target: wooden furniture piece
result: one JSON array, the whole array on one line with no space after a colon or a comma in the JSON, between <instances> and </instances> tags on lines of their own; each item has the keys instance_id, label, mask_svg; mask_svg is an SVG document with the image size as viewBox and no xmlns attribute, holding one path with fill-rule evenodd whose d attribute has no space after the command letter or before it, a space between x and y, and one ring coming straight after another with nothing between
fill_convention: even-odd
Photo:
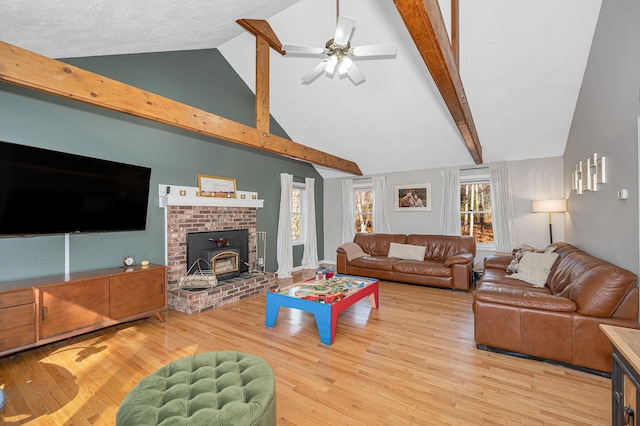
<instances>
[{"instance_id":1,"label":"wooden furniture piece","mask_svg":"<svg viewBox=\"0 0 640 426\"><path fill-rule=\"evenodd\" d=\"M377 309L379 300L378 283L377 279L338 275L328 280L317 280L309 279L292 285L292 286L270 292L266 296L266 327L274 328L280 306L298 309L307 312L313 313L322 345L333 345L339 313L343 311L365 297L369 295L370 306Z\"/></svg>"},{"instance_id":2,"label":"wooden furniture piece","mask_svg":"<svg viewBox=\"0 0 640 426\"><path fill-rule=\"evenodd\" d=\"M166 267L161 265L150 265L146 267L139 266L111 268L16 281L0 282L0 356L6 355L124 322L151 316L155 314L160 321L165 321L161 312L167 310Z\"/></svg>"},{"instance_id":3,"label":"wooden furniture piece","mask_svg":"<svg viewBox=\"0 0 640 426\"><path fill-rule=\"evenodd\" d=\"M614 326L601 324L600 328L613 344L612 365L612 425L636 425L637 410L640 405L640 330Z\"/></svg>"}]
</instances>

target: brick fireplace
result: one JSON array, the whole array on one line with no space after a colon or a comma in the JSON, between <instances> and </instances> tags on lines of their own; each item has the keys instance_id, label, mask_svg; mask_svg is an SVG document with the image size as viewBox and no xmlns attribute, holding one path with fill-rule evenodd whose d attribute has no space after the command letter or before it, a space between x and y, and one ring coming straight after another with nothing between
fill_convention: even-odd
<instances>
[{"instance_id":1,"label":"brick fireplace","mask_svg":"<svg viewBox=\"0 0 640 426\"><path fill-rule=\"evenodd\" d=\"M243 273L234 278L220 281L217 286L209 290L179 290L179 280L187 270L187 234L208 231L226 231L244 229L248 230L248 264L256 265L257 212L255 207L197 206L166 205L166 233L167 255L168 301L169 307L188 314L200 312L240 300L242 298L267 291L276 285L276 274L271 272L262 273Z\"/></svg>"}]
</instances>

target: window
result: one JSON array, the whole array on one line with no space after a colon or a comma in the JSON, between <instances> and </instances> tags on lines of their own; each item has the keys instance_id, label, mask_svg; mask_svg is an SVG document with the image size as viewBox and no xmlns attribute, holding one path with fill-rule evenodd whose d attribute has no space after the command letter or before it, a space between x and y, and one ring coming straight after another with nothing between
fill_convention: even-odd
<instances>
[{"instance_id":1,"label":"window","mask_svg":"<svg viewBox=\"0 0 640 426\"><path fill-rule=\"evenodd\" d=\"M494 241L494 237L492 223L491 200L489 175L484 175L465 176L460 178L460 205L461 235L465 235L474 236L478 244L487 243L493 245Z\"/></svg>"},{"instance_id":2,"label":"window","mask_svg":"<svg viewBox=\"0 0 640 426\"><path fill-rule=\"evenodd\" d=\"M373 233L373 190L370 184L365 185L354 185L354 199L355 205L354 212L355 219L354 217L355 233Z\"/></svg>"},{"instance_id":3,"label":"window","mask_svg":"<svg viewBox=\"0 0 640 426\"><path fill-rule=\"evenodd\" d=\"M292 229L292 245L302 245L305 241L304 228L305 214L304 210L305 202L305 186L301 183L293 182L292 195L291 217Z\"/></svg>"}]
</instances>

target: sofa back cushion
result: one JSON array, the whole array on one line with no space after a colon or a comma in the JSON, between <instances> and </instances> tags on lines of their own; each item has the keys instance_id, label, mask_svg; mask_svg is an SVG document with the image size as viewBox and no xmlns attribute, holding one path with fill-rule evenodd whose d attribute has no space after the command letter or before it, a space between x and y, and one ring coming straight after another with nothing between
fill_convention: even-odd
<instances>
[{"instance_id":1,"label":"sofa back cushion","mask_svg":"<svg viewBox=\"0 0 640 426\"><path fill-rule=\"evenodd\" d=\"M354 237L354 243L358 244L362 249L366 253L373 256L387 256L391 242L402 244L406 243L406 234L386 234L364 233L357 233Z\"/></svg>"},{"instance_id":2,"label":"sofa back cushion","mask_svg":"<svg viewBox=\"0 0 640 426\"><path fill-rule=\"evenodd\" d=\"M476 250L476 245L474 237L468 236L427 235L419 234L411 234L407 236L406 244L426 246L425 256L425 260L443 261L448 257L461 252L471 253L475 258Z\"/></svg>"},{"instance_id":3,"label":"sofa back cushion","mask_svg":"<svg viewBox=\"0 0 640 426\"><path fill-rule=\"evenodd\" d=\"M551 273L548 285L552 293L562 297L566 297L575 302L579 314L587 316L602 317L611 317L625 297L637 284L637 276L632 272L601 259L597 258L566 243L557 243L558 247L556 251L560 257Z\"/></svg>"}]
</instances>

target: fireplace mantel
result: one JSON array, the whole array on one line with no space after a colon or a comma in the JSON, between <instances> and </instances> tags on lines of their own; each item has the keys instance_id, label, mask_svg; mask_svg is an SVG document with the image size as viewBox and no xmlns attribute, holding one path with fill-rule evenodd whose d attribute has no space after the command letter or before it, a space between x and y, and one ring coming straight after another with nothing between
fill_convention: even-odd
<instances>
[{"instance_id":1,"label":"fireplace mantel","mask_svg":"<svg viewBox=\"0 0 640 426\"><path fill-rule=\"evenodd\" d=\"M245 199L239 198L243 191L238 191L238 198L226 198L204 197L195 196L199 187L181 186L175 185L159 184L159 207L164 208L168 206L202 206L225 207L244 207L263 208L264 200L258 199L251 199L248 193ZM185 195L180 195L180 191L184 191ZM167 188L170 188L170 192L167 194Z\"/></svg>"}]
</instances>

